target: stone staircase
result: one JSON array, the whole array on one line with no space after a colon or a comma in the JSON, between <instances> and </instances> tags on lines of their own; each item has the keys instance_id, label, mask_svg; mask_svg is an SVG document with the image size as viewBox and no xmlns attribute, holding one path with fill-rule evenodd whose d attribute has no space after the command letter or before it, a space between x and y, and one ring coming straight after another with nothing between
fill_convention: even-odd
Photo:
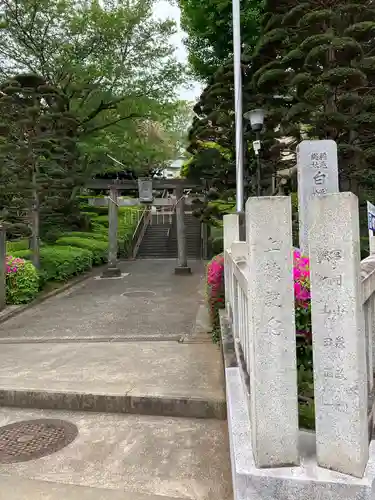
<instances>
[{"instance_id":1,"label":"stone staircase","mask_svg":"<svg viewBox=\"0 0 375 500\"><path fill-rule=\"evenodd\" d=\"M153 216L150 224L147 229L140 246L137 256L139 258L177 258L178 254L176 225L175 214L171 216L163 216L159 214ZM186 242L187 246L187 259L201 259L201 224L199 220L190 213L185 213Z\"/></svg>"}]
</instances>

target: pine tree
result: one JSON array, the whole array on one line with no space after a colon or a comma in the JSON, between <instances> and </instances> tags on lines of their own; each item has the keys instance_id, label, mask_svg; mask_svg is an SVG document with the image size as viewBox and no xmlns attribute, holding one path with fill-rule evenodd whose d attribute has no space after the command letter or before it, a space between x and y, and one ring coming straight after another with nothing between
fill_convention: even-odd
<instances>
[{"instance_id":1,"label":"pine tree","mask_svg":"<svg viewBox=\"0 0 375 500\"><path fill-rule=\"evenodd\" d=\"M267 53L271 54L269 47L273 46L273 61L259 66L256 82L258 93L269 95L277 91L293 98L292 106L283 108L280 119L282 133L299 140L303 127L307 139L334 139L338 143L341 187L358 193L360 185L372 184L375 155L375 148L371 145L375 129L375 78L374 36L375 28L375 8L373 2L332 0L324 3L314 0L307 0L302 3L289 1L287 10L278 13L277 26L262 35L262 48L268 46Z\"/></svg>"},{"instance_id":2,"label":"pine tree","mask_svg":"<svg viewBox=\"0 0 375 500\"><path fill-rule=\"evenodd\" d=\"M77 154L76 138L77 134L77 125L74 118L61 111L61 95L38 75L18 75L1 86L0 108L4 122L0 125L0 151L1 165L0 178L1 182L0 197L5 214L13 222L23 222L32 227L32 236L34 255L34 263L38 266L39 241L41 229L41 212L51 216L57 209L61 209L62 200L76 182L75 169ZM21 215L21 220L17 220L17 216Z\"/></svg>"},{"instance_id":3,"label":"pine tree","mask_svg":"<svg viewBox=\"0 0 375 500\"><path fill-rule=\"evenodd\" d=\"M294 96L290 93L288 85L288 73L283 62L285 48L288 42L288 30L283 26L282 22L285 14L289 12L290 8L295 6L296 1L286 0L266 0L264 4L263 15L261 22L261 35L257 45L252 55L253 76L249 90L254 93L253 98L261 108L265 109L266 117L262 136L263 142L263 154L265 158L264 162L275 176L277 172L292 168L295 163L295 157L293 153L296 145L301 138L299 124L288 123L288 132L286 133L283 123L286 112L295 102ZM284 141L287 134L288 140Z\"/></svg>"}]
</instances>

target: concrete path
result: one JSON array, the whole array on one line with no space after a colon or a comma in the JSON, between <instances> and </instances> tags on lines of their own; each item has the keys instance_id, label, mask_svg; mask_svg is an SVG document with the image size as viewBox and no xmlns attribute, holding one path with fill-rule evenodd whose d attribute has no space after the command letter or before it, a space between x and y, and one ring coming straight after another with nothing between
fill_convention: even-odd
<instances>
[{"instance_id":1,"label":"concrete path","mask_svg":"<svg viewBox=\"0 0 375 500\"><path fill-rule=\"evenodd\" d=\"M200 285L204 272L202 263L189 263L193 269L194 274L190 276L176 276L172 273L177 262L173 260L146 260L130 261L122 264L122 272L130 274L120 279L91 279L62 294L26 311L21 315L12 318L0 326L0 338L60 339L90 339L102 340L150 338L175 339L192 329L198 308Z\"/></svg>"},{"instance_id":2,"label":"concrete path","mask_svg":"<svg viewBox=\"0 0 375 500\"><path fill-rule=\"evenodd\" d=\"M38 418L60 418L78 425L79 433L74 442L59 452L34 461L8 465L0 465L0 500L97 500L101 499L112 500L231 500L231 475L228 462L228 448L226 436L226 421L125 415L95 414L75 412L67 413L63 412L16 410L5 409L0 413L0 426L14 421Z\"/></svg>"},{"instance_id":3,"label":"concrete path","mask_svg":"<svg viewBox=\"0 0 375 500\"><path fill-rule=\"evenodd\" d=\"M200 334L196 336L197 324L201 324L203 273L202 263L192 263L194 274L186 277L173 275L175 260L126 262L122 264L123 279L102 280L94 277L67 291L0 324L0 415L0 426L17 421L40 418L57 418L75 423L80 431L76 440L64 449L50 456L27 462L0 466L0 499L57 500L97 500L101 499L114 500L231 500L229 455L225 417L225 399L220 350Z\"/></svg>"}]
</instances>

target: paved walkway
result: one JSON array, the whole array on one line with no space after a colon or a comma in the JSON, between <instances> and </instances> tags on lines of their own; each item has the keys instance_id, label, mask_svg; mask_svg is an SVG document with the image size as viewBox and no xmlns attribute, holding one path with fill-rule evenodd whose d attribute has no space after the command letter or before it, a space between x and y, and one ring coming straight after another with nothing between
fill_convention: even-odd
<instances>
[{"instance_id":1,"label":"paved walkway","mask_svg":"<svg viewBox=\"0 0 375 500\"><path fill-rule=\"evenodd\" d=\"M62 339L69 338L106 340L150 338L177 339L183 333L190 332L196 317L199 301L199 287L203 274L203 265L199 263L192 263L194 274L190 276L174 276L173 271L176 264L175 260L138 260L122 264L122 272L130 274L120 279L103 280L99 279L91 279L63 294L36 307L30 309L0 326L0 338L8 337Z\"/></svg>"},{"instance_id":2,"label":"paved walkway","mask_svg":"<svg viewBox=\"0 0 375 500\"><path fill-rule=\"evenodd\" d=\"M192 338L202 305L203 267L201 263L192 264L194 275L185 277L173 275L175 260L145 261L122 263L122 279L103 280L93 277L67 291L0 324L0 422L0 426L21 420L40 418L56 418L70 421L77 425L79 433L74 442L59 452L44 458L12 465L0 465L0 499L57 500L71 499L104 500L230 500L232 496L221 359L219 349L198 335L195 342L180 342Z\"/></svg>"}]
</instances>

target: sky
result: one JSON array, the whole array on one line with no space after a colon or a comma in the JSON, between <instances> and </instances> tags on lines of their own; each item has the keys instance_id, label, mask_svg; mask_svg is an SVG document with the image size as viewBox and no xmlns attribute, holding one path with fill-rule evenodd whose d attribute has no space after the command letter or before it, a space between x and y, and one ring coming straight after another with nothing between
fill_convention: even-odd
<instances>
[{"instance_id":1,"label":"sky","mask_svg":"<svg viewBox=\"0 0 375 500\"><path fill-rule=\"evenodd\" d=\"M177 22L178 32L172 38L172 42L176 48L176 56L180 62L187 62L188 55L185 47L183 43L183 39L185 35L180 26L180 8L176 5L171 5L171 3L166 0L160 0L155 4L154 11L154 15L160 19L170 18ZM196 101L202 91L202 85L192 81L190 86L193 88L185 89L181 89L179 97L184 100Z\"/></svg>"}]
</instances>

